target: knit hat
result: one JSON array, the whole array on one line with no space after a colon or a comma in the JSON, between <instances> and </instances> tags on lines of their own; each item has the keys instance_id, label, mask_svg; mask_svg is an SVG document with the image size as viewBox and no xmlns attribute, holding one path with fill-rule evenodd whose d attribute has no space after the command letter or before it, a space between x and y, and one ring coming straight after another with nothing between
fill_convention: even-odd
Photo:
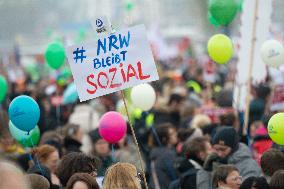
<instances>
[{"instance_id":1,"label":"knit hat","mask_svg":"<svg viewBox=\"0 0 284 189\"><path fill-rule=\"evenodd\" d=\"M99 139L103 139L102 138L99 133L99 129L97 129L99 128L95 129L89 132L89 135L91 139L92 143L96 143Z\"/></svg>"},{"instance_id":2,"label":"knit hat","mask_svg":"<svg viewBox=\"0 0 284 189\"><path fill-rule=\"evenodd\" d=\"M216 133L213 138L212 142L212 146L213 145L217 144L224 145L231 147L233 150L237 148L239 142L238 135L234 128L230 127L225 127L218 129Z\"/></svg>"}]
</instances>

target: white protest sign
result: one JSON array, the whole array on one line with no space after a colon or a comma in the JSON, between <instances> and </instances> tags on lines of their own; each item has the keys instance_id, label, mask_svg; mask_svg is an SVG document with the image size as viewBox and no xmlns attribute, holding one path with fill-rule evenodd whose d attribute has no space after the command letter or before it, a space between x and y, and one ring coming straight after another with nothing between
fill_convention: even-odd
<instances>
[{"instance_id":1,"label":"white protest sign","mask_svg":"<svg viewBox=\"0 0 284 189\"><path fill-rule=\"evenodd\" d=\"M144 25L139 25L116 32L110 35L101 35L96 41L78 45L67 47L67 55L78 93L81 102L131 87L144 83L154 81L159 79L153 57L146 35L146 30Z\"/></svg>"}]
</instances>

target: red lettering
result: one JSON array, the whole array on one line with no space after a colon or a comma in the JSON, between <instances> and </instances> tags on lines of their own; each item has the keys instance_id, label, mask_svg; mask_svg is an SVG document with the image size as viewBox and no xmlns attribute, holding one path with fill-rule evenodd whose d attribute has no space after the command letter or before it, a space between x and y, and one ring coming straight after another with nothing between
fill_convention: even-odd
<instances>
[{"instance_id":1,"label":"red lettering","mask_svg":"<svg viewBox=\"0 0 284 189\"><path fill-rule=\"evenodd\" d=\"M128 65L127 74L127 82L130 80L128 79L135 76L137 80L138 78L136 74L136 71L135 70L131 64ZM131 72L132 70L132 74Z\"/></svg>"},{"instance_id":2,"label":"red lettering","mask_svg":"<svg viewBox=\"0 0 284 189\"><path fill-rule=\"evenodd\" d=\"M94 89L92 90L87 89L87 92L90 94L94 94L95 93L97 89L97 85L93 82L92 83L91 79L94 79L94 75L92 74L88 76L87 79L87 83L94 87Z\"/></svg>"},{"instance_id":3,"label":"red lettering","mask_svg":"<svg viewBox=\"0 0 284 189\"><path fill-rule=\"evenodd\" d=\"M142 80L146 79L150 77L150 75L143 75L142 69L141 62L139 62L137 63L138 69L139 79Z\"/></svg>"},{"instance_id":4,"label":"red lettering","mask_svg":"<svg viewBox=\"0 0 284 189\"><path fill-rule=\"evenodd\" d=\"M109 68L109 73L114 73L111 80L110 88L114 88L119 87L123 84L119 83L114 84L113 81L115 77L117 70L117 68L111 68L110 70Z\"/></svg>"},{"instance_id":5,"label":"red lettering","mask_svg":"<svg viewBox=\"0 0 284 189\"><path fill-rule=\"evenodd\" d=\"M121 72L124 84L126 82L126 78L125 73L122 67L124 66L122 65L124 64L120 63Z\"/></svg>"},{"instance_id":6,"label":"red lettering","mask_svg":"<svg viewBox=\"0 0 284 189\"><path fill-rule=\"evenodd\" d=\"M109 79L106 73L102 72L101 71L98 75L98 83L99 87L106 89L109 83ZM104 86L102 85L100 80L101 76L104 76L107 80L106 85Z\"/></svg>"}]
</instances>

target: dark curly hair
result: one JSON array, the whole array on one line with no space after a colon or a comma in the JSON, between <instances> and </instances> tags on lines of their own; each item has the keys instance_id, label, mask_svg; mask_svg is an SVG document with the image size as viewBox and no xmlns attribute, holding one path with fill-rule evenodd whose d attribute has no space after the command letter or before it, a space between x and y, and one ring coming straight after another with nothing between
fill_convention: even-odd
<instances>
[{"instance_id":1,"label":"dark curly hair","mask_svg":"<svg viewBox=\"0 0 284 189\"><path fill-rule=\"evenodd\" d=\"M65 187L70 177L76 173L91 173L95 171L98 169L101 163L99 159L98 158L94 156L90 156L83 153L76 152L72 152L64 156L63 157L57 169L57 174L60 180L61 184Z\"/></svg>"}]
</instances>

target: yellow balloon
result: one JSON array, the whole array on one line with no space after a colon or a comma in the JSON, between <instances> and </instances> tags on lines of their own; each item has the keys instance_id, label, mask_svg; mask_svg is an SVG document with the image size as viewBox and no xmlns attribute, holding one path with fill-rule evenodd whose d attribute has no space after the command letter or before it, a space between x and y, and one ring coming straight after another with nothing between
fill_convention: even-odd
<instances>
[{"instance_id":1,"label":"yellow balloon","mask_svg":"<svg viewBox=\"0 0 284 189\"><path fill-rule=\"evenodd\" d=\"M220 64L224 64L230 60L233 54L233 45L231 40L230 39L230 38L223 34L216 34L209 39L207 46L208 51L209 55L216 63Z\"/></svg>"},{"instance_id":2,"label":"yellow balloon","mask_svg":"<svg viewBox=\"0 0 284 189\"><path fill-rule=\"evenodd\" d=\"M278 113L274 115L270 118L270 119L268 123L268 133L271 139L276 143L280 145L284 145L284 113Z\"/></svg>"}]
</instances>

